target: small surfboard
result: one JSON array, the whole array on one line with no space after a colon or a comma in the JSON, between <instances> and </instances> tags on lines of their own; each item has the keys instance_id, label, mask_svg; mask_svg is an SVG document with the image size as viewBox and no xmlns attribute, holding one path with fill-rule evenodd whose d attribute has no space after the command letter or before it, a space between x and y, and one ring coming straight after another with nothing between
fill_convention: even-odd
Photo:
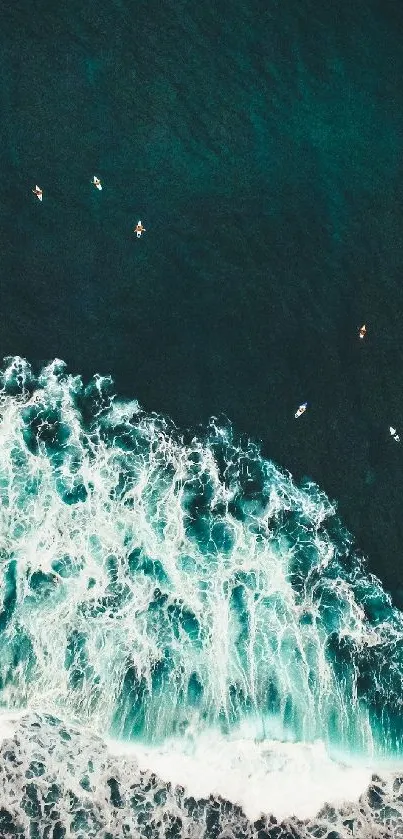
<instances>
[{"instance_id":1,"label":"small surfboard","mask_svg":"<svg viewBox=\"0 0 403 839\"><path fill-rule=\"evenodd\" d=\"M301 416L306 410L308 406L308 403L306 402L302 404L301 404L297 410L294 416L297 418Z\"/></svg>"}]
</instances>

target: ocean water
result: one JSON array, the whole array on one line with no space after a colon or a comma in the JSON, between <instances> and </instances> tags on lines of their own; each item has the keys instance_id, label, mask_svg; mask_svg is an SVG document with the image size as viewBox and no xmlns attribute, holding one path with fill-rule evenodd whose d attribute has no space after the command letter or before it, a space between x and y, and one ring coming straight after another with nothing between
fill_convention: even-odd
<instances>
[{"instance_id":1,"label":"ocean water","mask_svg":"<svg viewBox=\"0 0 403 839\"><path fill-rule=\"evenodd\" d=\"M403 381L400 313L403 307L401 228L403 102L402 7L394 0L359 2L341 8L301 0L239 3L140 2L35 3L35 14L25 0L6 3L0 37L0 168L3 176L0 203L0 356L19 355L34 363L63 358L74 373L112 375L118 394L138 399L146 410L170 416L184 429L224 413L241 433L262 441L264 453L299 479L309 475L337 502L344 521L398 605L403 605L403 584L399 560L402 539L402 459L387 430L400 424ZM296 427L292 415L302 401L310 402L309 420ZM148 233L138 242L131 231L140 217ZM42 206L30 192L36 182L45 190ZM362 346L357 340L357 329L366 321L369 333ZM102 194L89 185L94 173L103 179Z\"/></svg>"},{"instance_id":2,"label":"ocean water","mask_svg":"<svg viewBox=\"0 0 403 839\"><path fill-rule=\"evenodd\" d=\"M400 319L403 306L401 228L403 105L403 9L393 0L359 0L349 7L300 1L203 4L113 1L60 4L16 0L3 8L0 36L0 248L0 691L0 836L36 839L159 837L280 839L402 836L402 630L402 448L387 433L391 424L401 433L403 372ZM139 217L147 230L139 241L132 232ZM307 399L308 411L296 422L293 412ZM42 204L31 194L36 182L44 189ZM103 180L102 193L89 183L95 173ZM365 321L368 335L360 342L357 330Z\"/></svg>"}]
</instances>

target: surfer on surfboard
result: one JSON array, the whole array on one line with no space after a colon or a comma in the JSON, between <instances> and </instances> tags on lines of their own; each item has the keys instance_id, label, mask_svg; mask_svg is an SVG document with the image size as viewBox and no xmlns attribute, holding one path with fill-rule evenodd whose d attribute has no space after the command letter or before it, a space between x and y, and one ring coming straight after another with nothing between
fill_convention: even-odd
<instances>
[{"instance_id":1,"label":"surfer on surfboard","mask_svg":"<svg viewBox=\"0 0 403 839\"><path fill-rule=\"evenodd\" d=\"M92 180L91 181L91 182L98 190L102 190L102 185L100 179L96 176L94 175Z\"/></svg>"},{"instance_id":2,"label":"surfer on surfboard","mask_svg":"<svg viewBox=\"0 0 403 839\"><path fill-rule=\"evenodd\" d=\"M396 442L400 442L400 436L397 434L397 430L394 428L393 427L389 427L389 431L391 435Z\"/></svg>"},{"instance_id":3,"label":"surfer on surfboard","mask_svg":"<svg viewBox=\"0 0 403 839\"><path fill-rule=\"evenodd\" d=\"M32 189L33 194L35 194L38 199L38 200L42 201L43 193L41 188L37 185L36 184L35 189Z\"/></svg>"},{"instance_id":4,"label":"surfer on surfboard","mask_svg":"<svg viewBox=\"0 0 403 839\"><path fill-rule=\"evenodd\" d=\"M141 220L139 220L135 228L134 227L134 232L136 232L137 238L140 238L143 232L145 232L145 229L142 224Z\"/></svg>"},{"instance_id":5,"label":"surfer on surfboard","mask_svg":"<svg viewBox=\"0 0 403 839\"><path fill-rule=\"evenodd\" d=\"M297 410L295 414L295 418L297 418L301 416L306 410L308 406L308 403L306 402L302 404L301 404Z\"/></svg>"},{"instance_id":6,"label":"surfer on surfboard","mask_svg":"<svg viewBox=\"0 0 403 839\"><path fill-rule=\"evenodd\" d=\"M359 338L363 340L366 334L367 329L365 323L359 330Z\"/></svg>"}]
</instances>

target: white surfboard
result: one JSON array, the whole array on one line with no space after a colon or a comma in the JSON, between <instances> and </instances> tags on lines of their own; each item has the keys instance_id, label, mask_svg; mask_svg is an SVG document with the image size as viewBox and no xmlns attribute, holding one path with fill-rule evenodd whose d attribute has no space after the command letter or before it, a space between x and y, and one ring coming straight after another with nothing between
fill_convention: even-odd
<instances>
[{"instance_id":1,"label":"white surfboard","mask_svg":"<svg viewBox=\"0 0 403 839\"><path fill-rule=\"evenodd\" d=\"M304 403L300 405L298 409L295 413L295 418L297 418L301 416L306 410L308 405L308 403Z\"/></svg>"}]
</instances>

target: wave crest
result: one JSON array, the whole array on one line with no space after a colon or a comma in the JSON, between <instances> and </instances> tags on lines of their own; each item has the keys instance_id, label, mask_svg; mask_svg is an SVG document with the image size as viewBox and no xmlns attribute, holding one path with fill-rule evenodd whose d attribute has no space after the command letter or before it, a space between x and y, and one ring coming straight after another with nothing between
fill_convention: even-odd
<instances>
[{"instance_id":1,"label":"wave crest","mask_svg":"<svg viewBox=\"0 0 403 839\"><path fill-rule=\"evenodd\" d=\"M329 748L388 754L401 748L403 732L401 712L403 621L376 578L368 574L327 497L311 482L297 488L290 476L262 457L256 444L237 441L230 425L212 420L204 433L186 440L171 423L156 415L146 415L136 402L123 402L115 398L111 380L97 376L86 386L57 360L36 374L24 359L8 359L1 377L0 410L1 581L0 642L0 689L3 706L38 708L92 725L115 736L157 742L170 735L191 735L216 724L227 733L247 718L257 720L261 739L324 741Z\"/></svg>"}]
</instances>

